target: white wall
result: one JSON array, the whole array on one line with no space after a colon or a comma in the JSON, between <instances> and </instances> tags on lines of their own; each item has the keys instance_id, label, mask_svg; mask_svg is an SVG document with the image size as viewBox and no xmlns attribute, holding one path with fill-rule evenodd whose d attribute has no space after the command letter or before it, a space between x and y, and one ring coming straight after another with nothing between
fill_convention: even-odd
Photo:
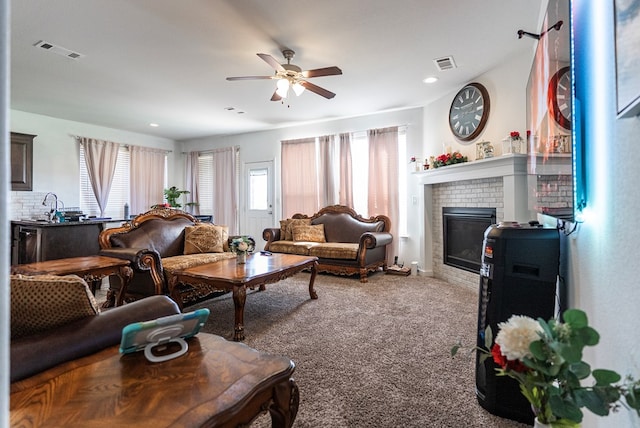
<instances>
[{"instance_id":1,"label":"white wall","mask_svg":"<svg viewBox=\"0 0 640 428\"><path fill-rule=\"evenodd\" d=\"M577 46L576 55L577 83L582 93L582 108L584 112L584 132L587 161L587 199L588 215L568 241L569 273L567 277L569 305L586 310L591 325L600 333L600 343L594 348L588 348L585 358L594 367L613 369L623 375L632 374L636 379L640 378L640 343L638 332L640 328L640 285L637 274L640 229L636 225L640 204L638 188L640 182L639 117L616 120L615 77L615 58L613 2L594 2L587 0L574 0ZM601 418L586 413L583 427L640 427L640 418L633 412L623 409L616 414Z\"/></svg>"},{"instance_id":2,"label":"white wall","mask_svg":"<svg viewBox=\"0 0 640 428\"><path fill-rule=\"evenodd\" d=\"M489 93L490 103L490 114L485 128L478 138L470 142L462 143L453 137L448 124L448 113L454 96L463 85L455 91L424 107L424 138L423 157L438 156L444 152L444 146L450 146L453 151L459 151L464 155L468 156L469 160L474 160L476 155L476 143L482 141L489 141L494 147L494 153L497 157L502 154L502 139L508 136L511 131L519 131L522 136L526 135L526 87L533 56L533 50L513 56L507 56L502 64L473 80L484 85ZM522 43L531 43L524 39Z\"/></svg>"},{"instance_id":3,"label":"white wall","mask_svg":"<svg viewBox=\"0 0 640 428\"><path fill-rule=\"evenodd\" d=\"M64 203L66 207L79 206L80 193L79 178L79 149L74 136L81 136L111 141L126 144L160 148L173 151L168 156L169 177L180 178L176 185L182 186L184 182L184 177L175 171L182 171L181 157L176 149L176 143L172 140L103 127L44 116L15 110L10 110L10 130L14 132L38 135L34 140L33 153L33 192L54 192Z\"/></svg>"}]
</instances>

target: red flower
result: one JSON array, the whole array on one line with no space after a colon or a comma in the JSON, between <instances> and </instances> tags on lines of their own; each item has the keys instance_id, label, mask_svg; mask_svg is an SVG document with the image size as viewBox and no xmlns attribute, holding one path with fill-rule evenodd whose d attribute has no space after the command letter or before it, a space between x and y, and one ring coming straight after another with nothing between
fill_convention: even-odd
<instances>
[{"instance_id":1,"label":"red flower","mask_svg":"<svg viewBox=\"0 0 640 428\"><path fill-rule=\"evenodd\" d=\"M528 369L523 363L518 360L513 361L506 358L501 352L500 346L496 342L491 349L491 354L495 363L500 366L504 370L513 370L517 372L524 372L528 370Z\"/></svg>"},{"instance_id":2,"label":"red flower","mask_svg":"<svg viewBox=\"0 0 640 428\"><path fill-rule=\"evenodd\" d=\"M510 132L510 137L513 138L519 138L520 136L519 132L517 131L514 131Z\"/></svg>"}]
</instances>

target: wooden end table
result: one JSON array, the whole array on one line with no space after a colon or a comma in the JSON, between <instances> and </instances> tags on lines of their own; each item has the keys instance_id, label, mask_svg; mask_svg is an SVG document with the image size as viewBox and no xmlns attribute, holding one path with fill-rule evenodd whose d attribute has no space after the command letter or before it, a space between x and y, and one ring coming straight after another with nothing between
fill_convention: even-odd
<instances>
[{"instance_id":1,"label":"wooden end table","mask_svg":"<svg viewBox=\"0 0 640 428\"><path fill-rule=\"evenodd\" d=\"M150 363L142 352L120 355L116 345L95 354L62 364L30 378L11 384L10 409L10 427L33 426L67 427L72 426L135 427L228 427L247 426L264 411L270 411L273 427L290 428L296 416L299 404L299 390L292 377L295 367L294 363L287 357L265 354L239 343L230 342L218 336L202 333L188 340L189 350L185 355L160 363Z\"/></svg>"},{"instance_id":2,"label":"wooden end table","mask_svg":"<svg viewBox=\"0 0 640 428\"><path fill-rule=\"evenodd\" d=\"M11 266L11 274L37 275L40 274L63 275L75 274L83 278L90 286L91 290L94 295L102 279L110 275L118 275L121 280L122 285L116 299L114 295L108 296L105 306L114 306L113 300L116 300L115 305L119 306L123 304L124 295L129 282L133 275L133 271L130 265L130 261L111 257L95 255L96 256L87 256L52 260Z\"/></svg>"},{"instance_id":3,"label":"wooden end table","mask_svg":"<svg viewBox=\"0 0 640 428\"><path fill-rule=\"evenodd\" d=\"M221 291L232 291L235 311L234 341L244 341L244 309L247 288L254 288L258 286L260 291L265 290L265 284L274 283L287 278L305 269L311 269L309 288L310 299L317 299L318 297L314 289L314 283L316 275L317 257L275 253L268 255L257 253L248 256L245 264L238 264L235 259L226 259L186 269L173 274L169 282L169 294L180 306L181 302L177 285L181 283L189 284Z\"/></svg>"}]
</instances>

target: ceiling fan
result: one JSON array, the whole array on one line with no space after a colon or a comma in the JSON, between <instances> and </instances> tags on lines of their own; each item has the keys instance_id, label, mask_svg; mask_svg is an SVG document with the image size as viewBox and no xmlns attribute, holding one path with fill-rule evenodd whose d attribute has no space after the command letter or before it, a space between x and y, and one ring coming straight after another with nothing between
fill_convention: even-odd
<instances>
[{"instance_id":1,"label":"ceiling fan","mask_svg":"<svg viewBox=\"0 0 640 428\"><path fill-rule=\"evenodd\" d=\"M338 67L334 66L303 71L299 66L290 63L295 53L292 49L284 49L282 53L287 62L286 64L280 64L272 55L261 53L256 54L268 64L275 69L275 74L270 76L252 76L226 77L228 81L242 80L271 79L277 80L277 88L270 101L278 101L287 97L290 88L298 97L306 89L328 99L334 98L336 94L305 80L307 78L336 75L342 75L342 70Z\"/></svg>"}]
</instances>

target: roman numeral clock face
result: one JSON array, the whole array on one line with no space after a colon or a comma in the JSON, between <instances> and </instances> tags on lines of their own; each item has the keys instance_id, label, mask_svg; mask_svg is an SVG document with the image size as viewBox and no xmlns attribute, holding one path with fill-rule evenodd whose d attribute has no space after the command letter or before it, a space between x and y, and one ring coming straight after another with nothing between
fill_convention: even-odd
<instances>
[{"instance_id":1,"label":"roman numeral clock face","mask_svg":"<svg viewBox=\"0 0 640 428\"><path fill-rule=\"evenodd\" d=\"M558 125L567 130L571 130L572 114L572 108L571 99L572 91L570 67L564 67L557 71L550 80L548 88L548 107L550 114L554 119Z\"/></svg>"},{"instance_id":2,"label":"roman numeral clock face","mask_svg":"<svg viewBox=\"0 0 640 428\"><path fill-rule=\"evenodd\" d=\"M471 141L479 136L486 124L488 117L490 104L488 92L484 86L478 83L470 83L464 87L457 93L452 102L449 114L449 125L452 132L456 138L462 141L467 142Z\"/></svg>"}]
</instances>

